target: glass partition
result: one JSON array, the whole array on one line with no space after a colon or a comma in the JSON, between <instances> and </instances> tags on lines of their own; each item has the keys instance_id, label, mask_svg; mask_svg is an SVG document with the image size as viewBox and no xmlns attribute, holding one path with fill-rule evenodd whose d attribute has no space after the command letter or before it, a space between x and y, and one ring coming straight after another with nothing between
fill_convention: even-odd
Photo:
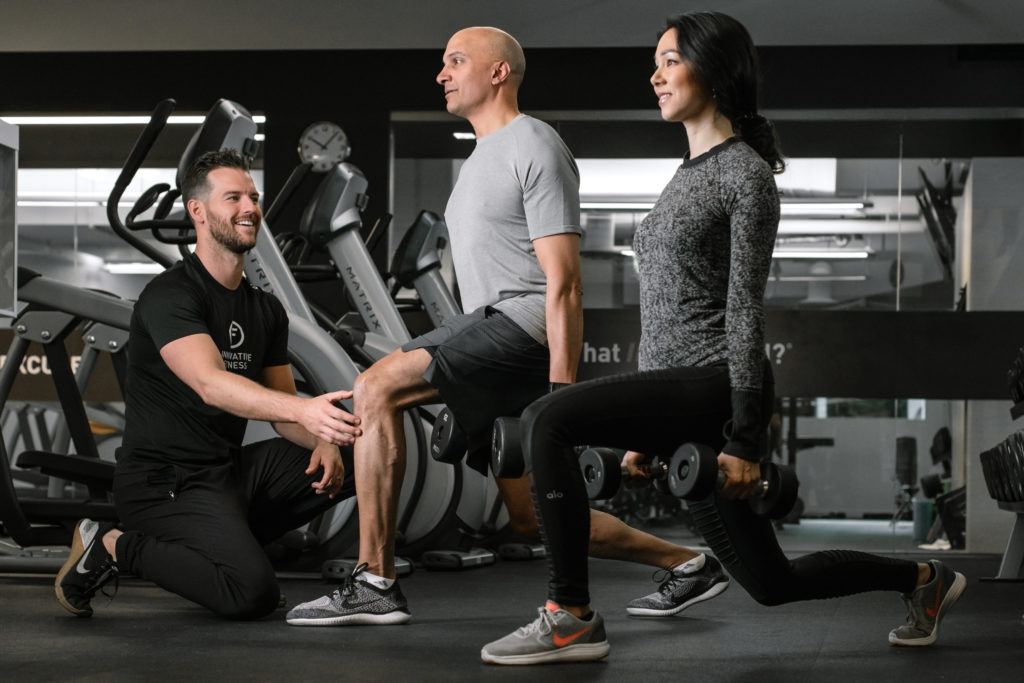
<instances>
[{"instance_id":1,"label":"glass partition","mask_svg":"<svg viewBox=\"0 0 1024 683\"><path fill-rule=\"evenodd\" d=\"M801 351L772 335L780 316L890 312L896 314L947 312L964 305L958 269L958 225L964 221L965 190L973 152L970 133L989 113L939 112L769 112L776 122L788 166L777 178L782 214L765 298L768 355L775 363L780 393L785 394L785 359ZM775 459L794 465L801 481L801 524L818 541L830 533L820 520L856 521L862 548L903 551L944 538L934 525L936 496L964 484L966 451L948 446L951 432L964 438L963 401L865 390L862 395L828 392L828 375L841 375L844 358L838 356L823 372L822 390L815 395L780 396L772 429ZM582 262L587 320L581 377L635 369L635 343L638 339L638 281L632 246L633 234L686 153L683 133L646 112L537 112L533 115L552 124L575 153L581 176ZM396 217L391 234L392 245L421 208L442 213L461 164L475 146L469 124L444 114L403 112L393 114L392 205ZM883 356L877 360L877 387L884 387L888 367L899 360ZM635 507L616 511L635 521L656 521ZM953 546L963 547L963 519L954 520ZM663 513L686 515L668 504Z\"/></svg>"}]
</instances>

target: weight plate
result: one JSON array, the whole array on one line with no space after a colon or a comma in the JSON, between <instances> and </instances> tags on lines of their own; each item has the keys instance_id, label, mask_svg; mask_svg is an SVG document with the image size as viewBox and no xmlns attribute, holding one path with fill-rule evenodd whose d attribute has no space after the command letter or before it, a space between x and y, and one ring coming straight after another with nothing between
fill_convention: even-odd
<instances>
[{"instance_id":1,"label":"weight plate","mask_svg":"<svg viewBox=\"0 0 1024 683\"><path fill-rule=\"evenodd\" d=\"M670 461L668 476L668 487L670 492L677 497L689 500L700 500L711 494L714 490L718 474L717 459L712 449L699 444L687 443L677 448Z\"/></svg>"},{"instance_id":2,"label":"weight plate","mask_svg":"<svg viewBox=\"0 0 1024 683\"><path fill-rule=\"evenodd\" d=\"M621 484L621 464L617 453L608 449L600 448L587 448L580 457L580 466L589 499L594 500L602 500L613 497L619 489Z\"/></svg>"}]
</instances>

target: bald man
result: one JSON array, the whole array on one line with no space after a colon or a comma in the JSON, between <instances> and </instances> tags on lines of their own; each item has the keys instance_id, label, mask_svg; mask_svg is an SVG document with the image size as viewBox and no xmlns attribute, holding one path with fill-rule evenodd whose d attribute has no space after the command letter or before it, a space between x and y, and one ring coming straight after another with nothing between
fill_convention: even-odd
<instances>
[{"instance_id":1,"label":"bald man","mask_svg":"<svg viewBox=\"0 0 1024 683\"><path fill-rule=\"evenodd\" d=\"M354 387L354 412L361 420L363 433L354 444L354 466L359 515L359 560L356 570L341 590L291 609L286 620L294 625L397 624L410 620L407 603L394 577L396 508L406 461L402 411L425 403L446 403L469 439L468 464L486 475L492 425L497 416L516 415L544 393L575 381L582 340L582 296L580 273L579 173L570 151L551 127L518 111L518 90L525 73L525 57L517 40L498 28L474 27L456 32L448 42L436 81L442 86L448 112L470 121L477 139L476 147L461 169L445 211L464 311L469 311L383 358L357 378ZM673 573L671 613L722 591L728 582L716 561L635 530L608 514L592 513L590 551L595 556L632 560L671 570L689 567L684 587ZM527 478L497 481L509 513L511 531L526 540L539 537Z\"/></svg>"}]
</instances>

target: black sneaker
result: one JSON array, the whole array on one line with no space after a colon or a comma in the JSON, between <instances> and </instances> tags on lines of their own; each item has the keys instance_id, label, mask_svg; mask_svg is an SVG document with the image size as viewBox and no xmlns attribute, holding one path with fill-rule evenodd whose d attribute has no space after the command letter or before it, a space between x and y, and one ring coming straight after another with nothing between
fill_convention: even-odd
<instances>
[{"instance_id":1,"label":"black sneaker","mask_svg":"<svg viewBox=\"0 0 1024 683\"><path fill-rule=\"evenodd\" d=\"M359 564L346 579L342 588L315 600L298 605L289 611L286 618L288 624L303 626L326 626L372 624L382 625L407 623L411 618L406 600L396 580L390 588L382 589L358 577L366 568L367 564Z\"/></svg>"},{"instance_id":2,"label":"black sneaker","mask_svg":"<svg viewBox=\"0 0 1024 683\"><path fill-rule=\"evenodd\" d=\"M662 617L674 615L692 605L716 597L728 588L730 581L716 558L702 554L679 569L670 570L666 569L658 570L654 575L654 580L661 584L656 592L630 602L627 607L627 612L634 616Z\"/></svg>"},{"instance_id":3,"label":"black sneaker","mask_svg":"<svg viewBox=\"0 0 1024 683\"><path fill-rule=\"evenodd\" d=\"M89 602L95 594L111 581L115 581L115 593L118 569L114 560L107 552L102 542L102 537L114 526L110 524L103 524L87 519L81 519L74 529L70 554L57 575L54 586L57 599L61 606L76 616L88 617L94 614Z\"/></svg>"}]
</instances>

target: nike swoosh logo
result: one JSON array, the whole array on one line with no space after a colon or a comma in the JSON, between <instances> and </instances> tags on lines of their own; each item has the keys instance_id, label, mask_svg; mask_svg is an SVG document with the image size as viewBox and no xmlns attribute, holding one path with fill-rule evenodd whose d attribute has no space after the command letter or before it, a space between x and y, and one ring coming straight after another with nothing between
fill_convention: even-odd
<instances>
[{"instance_id":1,"label":"nike swoosh logo","mask_svg":"<svg viewBox=\"0 0 1024 683\"><path fill-rule=\"evenodd\" d=\"M88 556L88 552L82 554L82 556L76 566L76 571L80 574L88 574L89 570L85 566L85 562Z\"/></svg>"},{"instance_id":2,"label":"nike swoosh logo","mask_svg":"<svg viewBox=\"0 0 1024 683\"><path fill-rule=\"evenodd\" d=\"M552 639L556 648L561 648L566 646L578 639L589 631L591 627L587 627L566 636L561 636L556 633L552 633Z\"/></svg>"},{"instance_id":3,"label":"nike swoosh logo","mask_svg":"<svg viewBox=\"0 0 1024 683\"><path fill-rule=\"evenodd\" d=\"M76 566L76 571L80 574L88 574L89 570L85 566L85 562L88 556L90 547L94 540L98 525L93 524L86 528L83 540L83 554Z\"/></svg>"},{"instance_id":4,"label":"nike swoosh logo","mask_svg":"<svg viewBox=\"0 0 1024 683\"><path fill-rule=\"evenodd\" d=\"M380 598L375 597L370 599L362 600L342 600L342 606L349 609L362 607L365 606L370 605L378 601Z\"/></svg>"},{"instance_id":5,"label":"nike swoosh logo","mask_svg":"<svg viewBox=\"0 0 1024 683\"><path fill-rule=\"evenodd\" d=\"M935 618L938 612L943 591L942 590L942 582L940 577L939 582L937 587L935 601L935 606L926 608L926 613L929 618Z\"/></svg>"}]
</instances>

